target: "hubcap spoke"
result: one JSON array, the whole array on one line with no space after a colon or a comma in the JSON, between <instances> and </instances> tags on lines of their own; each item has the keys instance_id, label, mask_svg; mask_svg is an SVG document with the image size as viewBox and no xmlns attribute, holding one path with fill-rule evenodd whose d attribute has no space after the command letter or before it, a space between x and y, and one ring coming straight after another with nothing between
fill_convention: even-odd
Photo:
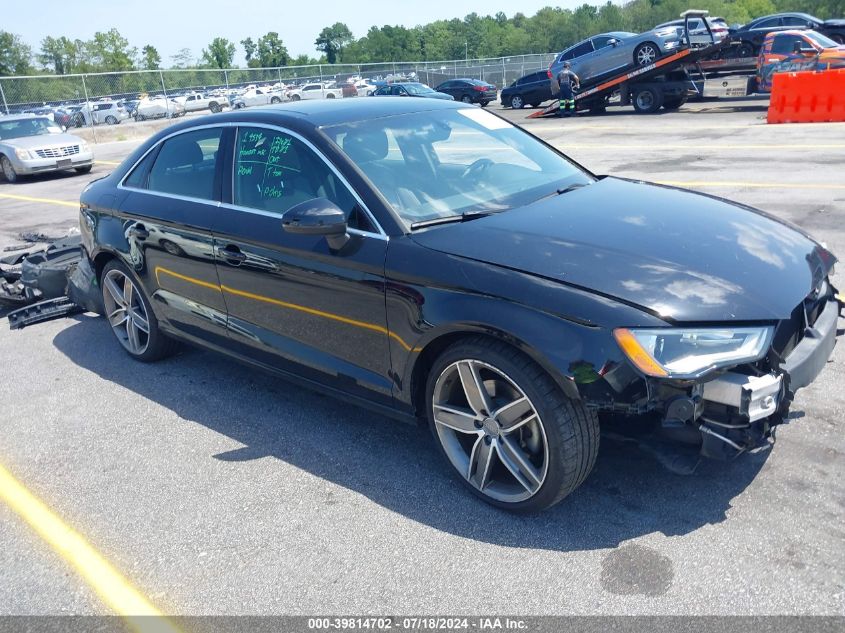
<instances>
[{"instance_id":1,"label":"hubcap spoke","mask_svg":"<svg viewBox=\"0 0 845 633\"><path fill-rule=\"evenodd\" d=\"M142 332L148 335L149 331L149 325L145 315L137 308L132 310L131 317L133 321L135 326Z\"/></svg>"},{"instance_id":2,"label":"hubcap spoke","mask_svg":"<svg viewBox=\"0 0 845 633\"><path fill-rule=\"evenodd\" d=\"M479 374L477 366L471 361L461 361L458 365L458 371L468 403L475 413L480 416L486 416L491 410L489 401L489 397Z\"/></svg>"},{"instance_id":3,"label":"hubcap spoke","mask_svg":"<svg viewBox=\"0 0 845 633\"><path fill-rule=\"evenodd\" d=\"M526 490L532 493L536 492L540 485L542 480L541 476L512 436L500 436L498 443L497 449L500 459L505 466Z\"/></svg>"},{"instance_id":4,"label":"hubcap spoke","mask_svg":"<svg viewBox=\"0 0 845 633\"><path fill-rule=\"evenodd\" d=\"M467 477L476 487L483 491L489 482L494 450L492 442L488 443L483 437L479 437L474 445L470 459Z\"/></svg>"},{"instance_id":5,"label":"hubcap spoke","mask_svg":"<svg viewBox=\"0 0 845 633\"><path fill-rule=\"evenodd\" d=\"M124 299L124 292L117 284L111 276L106 276L104 280L106 288L117 305L125 308L126 306Z\"/></svg>"},{"instance_id":6,"label":"hubcap spoke","mask_svg":"<svg viewBox=\"0 0 845 633\"><path fill-rule=\"evenodd\" d=\"M141 349L141 345L139 333L139 330L135 324L133 319L127 319L126 325L128 340L130 347L133 352L137 352Z\"/></svg>"},{"instance_id":7,"label":"hubcap spoke","mask_svg":"<svg viewBox=\"0 0 845 633\"><path fill-rule=\"evenodd\" d=\"M444 405L434 404L434 418L437 423L459 432L466 433L480 433L475 424L478 418L472 412L461 410L457 408Z\"/></svg>"},{"instance_id":8,"label":"hubcap spoke","mask_svg":"<svg viewBox=\"0 0 845 633\"><path fill-rule=\"evenodd\" d=\"M524 423L523 419L526 414L533 411L533 407L527 397L523 396L501 407L493 413L492 417L496 419L501 426L503 431L508 432L520 426Z\"/></svg>"},{"instance_id":9,"label":"hubcap spoke","mask_svg":"<svg viewBox=\"0 0 845 633\"><path fill-rule=\"evenodd\" d=\"M134 286L131 282L128 277L124 277L124 281L123 298L124 304L127 308L131 309L132 303Z\"/></svg>"},{"instance_id":10,"label":"hubcap spoke","mask_svg":"<svg viewBox=\"0 0 845 633\"><path fill-rule=\"evenodd\" d=\"M129 317L126 311L123 307L119 307L107 316L108 319L112 327L118 327L122 325Z\"/></svg>"}]
</instances>

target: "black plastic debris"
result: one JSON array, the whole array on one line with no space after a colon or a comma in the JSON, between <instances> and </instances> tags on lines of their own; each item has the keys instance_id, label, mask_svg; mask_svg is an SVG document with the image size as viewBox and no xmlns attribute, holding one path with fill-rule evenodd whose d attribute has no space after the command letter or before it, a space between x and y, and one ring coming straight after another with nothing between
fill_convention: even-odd
<instances>
[{"instance_id":1,"label":"black plastic debris","mask_svg":"<svg viewBox=\"0 0 845 633\"><path fill-rule=\"evenodd\" d=\"M43 251L29 254L21 261L21 273L20 282L24 286L25 292L34 301L56 298L66 295L69 274L82 258L81 238L77 235L66 238L56 242Z\"/></svg>"},{"instance_id":2,"label":"black plastic debris","mask_svg":"<svg viewBox=\"0 0 845 633\"><path fill-rule=\"evenodd\" d=\"M21 329L26 326L82 312L82 308L65 296L39 302L14 311L8 314L9 325L12 330Z\"/></svg>"}]
</instances>

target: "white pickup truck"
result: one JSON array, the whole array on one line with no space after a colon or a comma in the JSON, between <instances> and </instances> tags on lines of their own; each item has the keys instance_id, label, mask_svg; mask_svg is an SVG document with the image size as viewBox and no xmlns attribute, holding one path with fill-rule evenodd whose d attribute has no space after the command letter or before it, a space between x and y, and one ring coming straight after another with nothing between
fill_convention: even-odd
<instances>
[{"instance_id":1,"label":"white pickup truck","mask_svg":"<svg viewBox=\"0 0 845 633\"><path fill-rule=\"evenodd\" d=\"M231 106L236 109L245 107L280 103L283 100L278 92L260 88L254 88L248 90L234 99Z\"/></svg>"},{"instance_id":2,"label":"white pickup truck","mask_svg":"<svg viewBox=\"0 0 845 633\"><path fill-rule=\"evenodd\" d=\"M343 96L342 88L337 87L333 84L328 85L320 83L309 83L291 90L287 93L290 100L294 101L325 98L329 99L342 98Z\"/></svg>"},{"instance_id":3,"label":"white pickup truck","mask_svg":"<svg viewBox=\"0 0 845 633\"><path fill-rule=\"evenodd\" d=\"M175 97L174 100L183 105L186 112L191 112L205 110L209 110L214 113L220 112L226 103L221 99L209 97L199 92L195 92Z\"/></svg>"}]
</instances>

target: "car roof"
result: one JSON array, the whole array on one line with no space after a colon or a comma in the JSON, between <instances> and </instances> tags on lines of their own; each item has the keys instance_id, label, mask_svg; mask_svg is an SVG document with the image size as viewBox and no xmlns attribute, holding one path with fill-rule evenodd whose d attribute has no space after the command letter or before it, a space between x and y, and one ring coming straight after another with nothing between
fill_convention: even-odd
<instances>
[{"instance_id":1,"label":"car roof","mask_svg":"<svg viewBox=\"0 0 845 633\"><path fill-rule=\"evenodd\" d=\"M779 13L762 16L751 21L748 25L755 24L761 21L775 18L790 17L798 17L809 20L813 21L817 21L817 19L810 15L805 13L799 12L782 12L784 13Z\"/></svg>"},{"instance_id":2,"label":"car roof","mask_svg":"<svg viewBox=\"0 0 845 633\"><path fill-rule=\"evenodd\" d=\"M31 120L40 119L49 120L46 116L42 115L37 115L33 113L20 113L18 114L10 114L3 117L3 122L6 122L18 120Z\"/></svg>"},{"instance_id":3,"label":"car roof","mask_svg":"<svg viewBox=\"0 0 845 633\"><path fill-rule=\"evenodd\" d=\"M251 108L210 115L178 124L179 128L188 129L194 126L237 121L276 124L295 121L310 127L320 127L397 115L443 110L451 110L476 107L469 104L451 101L410 99L399 97L386 97L376 99L312 100L304 100Z\"/></svg>"}]
</instances>

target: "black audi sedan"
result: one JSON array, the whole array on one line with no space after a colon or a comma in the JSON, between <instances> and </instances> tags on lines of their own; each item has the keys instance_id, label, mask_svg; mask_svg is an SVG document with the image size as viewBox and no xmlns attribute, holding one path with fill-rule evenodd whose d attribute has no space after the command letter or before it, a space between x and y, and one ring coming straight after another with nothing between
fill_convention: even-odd
<instances>
[{"instance_id":1,"label":"black audi sedan","mask_svg":"<svg viewBox=\"0 0 845 633\"><path fill-rule=\"evenodd\" d=\"M454 79L448 80L438 85L435 89L438 92L447 94L452 96L454 100L466 103L477 103L484 107L489 103L497 99L498 92L496 86L480 80L465 78L463 79Z\"/></svg>"},{"instance_id":2,"label":"black audi sedan","mask_svg":"<svg viewBox=\"0 0 845 633\"><path fill-rule=\"evenodd\" d=\"M609 176L595 176L534 136L485 110L455 102L387 97L378 99L300 102L214 115L176 124L151 137L110 175L90 184L81 195L81 239L102 293L102 309L117 340L133 360L154 361L172 352L177 341L192 343L402 420L426 420L448 465L474 494L510 510L533 511L555 504L579 486L594 467L603 420L649 421L656 431L699 446L705 456L727 458L754 447L785 417L795 391L813 381L835 347L840 300L829 279L836 257L801 230L761 212L713 197Z\"/></svg>"}]
</instances>

